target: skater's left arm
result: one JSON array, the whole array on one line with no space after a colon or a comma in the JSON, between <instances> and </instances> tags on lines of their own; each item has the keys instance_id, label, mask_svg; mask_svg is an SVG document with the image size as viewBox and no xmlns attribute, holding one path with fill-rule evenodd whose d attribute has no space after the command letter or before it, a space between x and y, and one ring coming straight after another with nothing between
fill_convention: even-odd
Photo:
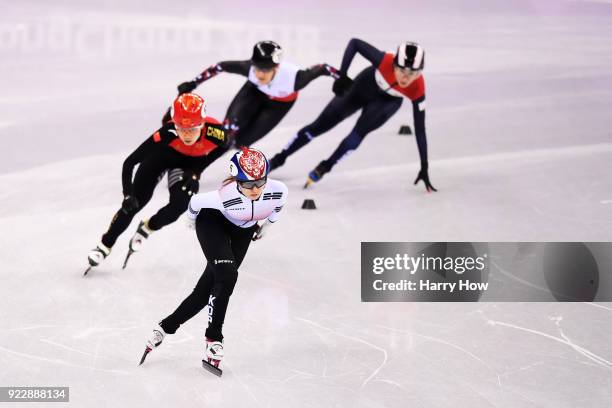
<instances>
[{"instance_id":1,"label":"skater's left arm","mask_svg":"<svg viewBox=\"0 0 612 408\"><path fill-rule=\"evenodd\" d=\"M334 79L338 79L340 76L338 69L327 64L324 63L316 65L304 70L299 70L296 75L295 83L294 87L295 91L302 89L308 85L311 81L321 76L330 76L334 78Z\"/></svg>"},{"instance_id":2,"label":"skater's left arm","mask_svg":"<svg viewBox=\"0 0 612 408\"><path fill-rule=\"evenodd\" d=\"M414 183L416 185L421 180L423 181L428 192L437 191L430 183L428 173L428 159L427 142L425 124L425 95L412 101L413 109L414 124L416 140L420 158L421 168Z\"/></svg>"}]
</instances>

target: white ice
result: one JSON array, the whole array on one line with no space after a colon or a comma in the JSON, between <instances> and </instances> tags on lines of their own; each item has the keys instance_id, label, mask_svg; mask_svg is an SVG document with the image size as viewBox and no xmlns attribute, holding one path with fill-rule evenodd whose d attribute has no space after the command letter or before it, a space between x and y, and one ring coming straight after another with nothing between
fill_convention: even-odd
<instances>
[{"instance_id":1,"label":"white ice","mask_svg":"<svg viewBox=\"0 0 612 408\"><path fill-rule=\"evenodd\" d=\"M612 118L612 4L608 1L415 1L266 3L193 1L59 1L54 4L31 1L3 2L0 20L0 338L0 386L70 386L70 406L377 407L608 407L612 401L612 305L604 303L486 303L458 304L360 303L360 241L612 241ZM121 199L120 170L124 157L155 129L178 84L218 60L247 58L255 41L270 37L285 46L287 59L306 66L321 62L338 65L346 42L354 35L391 51L401 40L418 40L426 48L427 118L431 181L440 191L432 195L411 184L419 169L415 138L396 134L401 124L413 124L408 103L383 127L368 136L362 146L309 191L300 189L309 170L331 153L356 120L353 116L300 151L273 175L289 184L290 196L282 219L262 241L253 244L241 271L226 319L224 375L220 380L201 369L205 315L196 316L154 351L143 366L136 365L152 326L176 307L197 281L205 262L195 237L178 222L156 233L123 271L120 265L135 224L119 239L107 262L87 278L81 278L87 254L105 230ZM331 80L323 77L304 90L289 116L257 146L271 155L281 149L296 130L313 120L331 97ZM243 79L226 73L199 87L213 116L220 118ZM203 174L202 192L216 188L227 170L223 158ZM141 217L149 217L168 197L163 183ZM319 208L312 212L299 209L304 198L313 198ZM355 75L367 63L358 56L350 72Z\"/></svg>"}]
</instances>

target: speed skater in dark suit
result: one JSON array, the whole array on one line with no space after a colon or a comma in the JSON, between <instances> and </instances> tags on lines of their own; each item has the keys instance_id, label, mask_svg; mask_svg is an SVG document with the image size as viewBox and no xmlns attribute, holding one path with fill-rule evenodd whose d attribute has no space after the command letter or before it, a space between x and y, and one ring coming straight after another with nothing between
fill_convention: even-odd
<instances>
[{"instance_id":1,"label":"speed skater in dark suit","mask_svg":"<svg viewBox=\"0 0 612 408\"><path fill-rule=\"evenodd\" d=\"M175 333L179 327L208 305L208 327L205 334L206 344L204 367L220 376L219 364L223 356L223 340L222 327L224 322L229 300L238 279L238 271L252 240L260 239L269 225L277 221L287 198L287 187L281 182L267 178L269 168L269 164L263 153L255 149L243 148L234 154L230 162L230 177L224 181L223 186L218 190L194 195L191 199L187 215L187 226L195 226L197 237L207 261L206 268L191 294L185 298L175 311L160 322L158 327L154 329L141 360L141 364L149 352L160 345L166 335Z\"/></svg>"},{"instance_id":2,"label":"speed skater in dark suit","mask_svg":"<svg viewBox=\"0 0 612 408\"><path fill-rule=\"evenodd\" d=\"M414 126L421 167L414 184L422 180L428 192L437 191L429 181L427 145L425 126L425 81L422 73L424 66L424 50L420 45L410 42L400 44L395 54L382 51L359 39L351 39L344 53L340 70L340 78L334 81L333 90L336 95L328 104L316 120L299 131L284 149L270 160L272 169L282 166L287 158L308 143L314 138L326 132L361 108L361 113L354 127L328 159L321 161L309 174L306 186L321 179L328 172L344 157L358 148L365 137L388 121L399 109L404 98L408 98L412 103ZM372 65L360 72L353 81L347 76L347 71L356 53L362 54Z\"/></svg>"},{"instance_id":3,"label":"speed skater in dark suit","mask_svg":"<svg viewBox=\"0 0 612 408\"><path fill-rule=\"evenodd\" d=\"M283 59L283 51L279 45L272 41L259 41L253 48L251 60L222 61L206 69L192 80L182 83L178 87L179 94L192 91L199 85L222 72L237 74L247 77L247 80L233 99L225 115L224 124L236 146L248 147L268 134L285 116L296 102L300 90L304 88L312 81L321 76L331 76L336 79L340 78L337 69L325 63L303 69ZM227 151L229 147L225 149L218 149L212 153L211 162ZM169 110L161 121L170 121Z\"/></svg>"},{"instance_id":4,"label":"speed skater in dark suit","mask_svg":"<svg viewBox=\"0 0 612 408\"><path fill-rule=\"evenodd\" d=\"M190 197L198 191L200 174L208 163L209 154L217 149L224 147L226 142L226 132L218 120L206 116L205 102L201 96L191 93L186 93L175 98L172 109L172 121L164 125L145 141L124 160L122 172L123 200L120 208L113 217L107 232L103 234L100 242L88 255L89 267L85 274L93 267L98 266L110 253L118 237L127 229L133 218L149 201L158 182L168 173L169 202L147 220L140 221L136 232L130 241L128 255L124 263L124 268L130 255L140 249L143 243L152 233L177 220L187 209Z\"/></svg>"}]
</instances>

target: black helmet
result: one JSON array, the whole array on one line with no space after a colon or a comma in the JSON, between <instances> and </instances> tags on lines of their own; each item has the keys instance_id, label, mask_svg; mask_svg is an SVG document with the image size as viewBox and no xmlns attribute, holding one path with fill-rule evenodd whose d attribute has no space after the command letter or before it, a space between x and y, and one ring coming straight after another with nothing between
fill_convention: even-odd
<instances>
[{"instance_id":1,"label":"black helmet","mask_svg":"<svg viewBox=\"0 0 612 408\"><path fill-rule=\"evenodd\" d=\"M424 51L422 47L416 43L410 42L405 42L399 45L394 60L394 64L400 68L412 70L414 71L424 69Z\"/></svg>"},{"instance_id":2,"label":"black helmet","mask_svg":"<svg viewBox=\"0 0 612 408\"><path fill-rule=\"evenodd\" d=\"M261 41L256 43L253 49L253 53L251 59L252 64L257 68L268 69L275 67L279 64L282 56L282 50L280 46L276 43L272 41Z\"/></svg>"}]
</instances>

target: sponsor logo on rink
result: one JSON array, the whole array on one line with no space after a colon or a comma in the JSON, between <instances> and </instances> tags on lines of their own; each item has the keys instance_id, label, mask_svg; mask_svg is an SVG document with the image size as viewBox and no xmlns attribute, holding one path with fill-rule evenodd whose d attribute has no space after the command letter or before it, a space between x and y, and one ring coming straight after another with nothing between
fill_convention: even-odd
<instances>
[{"instance_id":1,"label":"sponsor logo on rink","mask_svg":"<svg viewBox=\"0 0 612 408\"><path fill-rule=\"evenodd\" d=\"M454 302L495 301L578 301L582 302L601 301L612 301L612 243L588 243L572 242L538 243L516 242L509 243L463 242L406 243L388 242L363 242L361 248L361 295L364 302L426 301L431 302L450 301Z\"/></svg>"}]
</instances>

